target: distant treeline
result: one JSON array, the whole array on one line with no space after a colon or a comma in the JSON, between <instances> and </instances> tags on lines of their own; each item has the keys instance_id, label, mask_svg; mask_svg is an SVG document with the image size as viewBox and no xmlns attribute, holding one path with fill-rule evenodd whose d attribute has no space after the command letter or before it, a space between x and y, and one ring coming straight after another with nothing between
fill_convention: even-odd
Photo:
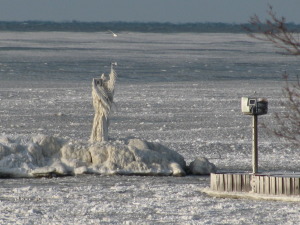
<instances>
[{"instance_id":1,"label":"distant treeline","mask_svg":"<svg viewBox=\"0 0 300 225\"><path fill-rule=\"evenodd\" d=\"M249 24L239 24L217 23L178 23L180 24L169 23L147 22L148 23L138 22L81 22L77 21L65 22L58 22L36 21L12 22L0 21L0 31L55 31L78 32L99 32L104 31L111 30L115 32L150 32L165 33L188 32L192 32L199 33L203 32L208 33L214 32L227 33L241 33L245 32L244 27L254 28ZM300 32L300 25L292 23L288 23L287 25L289 29L296 32Z\"/></svg>"}]
</instances>

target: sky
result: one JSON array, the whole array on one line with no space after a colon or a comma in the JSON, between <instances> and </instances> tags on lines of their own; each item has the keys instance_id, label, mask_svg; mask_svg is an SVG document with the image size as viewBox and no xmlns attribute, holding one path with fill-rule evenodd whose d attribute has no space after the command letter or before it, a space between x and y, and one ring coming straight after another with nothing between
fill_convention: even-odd
<instances>
[{"instance_id":1,"label":"sky","mask_svg":"<svg viewBox=\"0 0 300 225\"><path fill-rule=\"evenodd\" d=\"M120 21L129 22L172 22L170 23L204 22L244 23L248 22L250 17L256 14L261 18L265 19L267 14L268 6L270 3L279 17L284 16L288 22L292 22L300 24L300 0L0 0L1 5L0 10L0 21L21 21L36 20L62 22L67 21L102 22Z\"/></svg>"}]
</instances>

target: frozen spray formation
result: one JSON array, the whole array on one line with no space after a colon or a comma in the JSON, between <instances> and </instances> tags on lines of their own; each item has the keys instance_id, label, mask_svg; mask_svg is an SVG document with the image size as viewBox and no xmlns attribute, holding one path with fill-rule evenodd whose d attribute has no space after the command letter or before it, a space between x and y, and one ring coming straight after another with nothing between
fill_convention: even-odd
<instances>
[{"instance_id":1,"label":"frozen spray formation","mask_svg":"<svg viewBox=\"0 0 300 225\"><path fill-rule=\"evenodd\" d=\"M153 143L137 139L128 139L112 141L91 143L87 142L76 143L51 136L41 135L37 135L32 137L20 137L14 138L6 136L0 137L0 177L33 177L42 176L88 174L87 173L99 174L142 175L166 175L181 176L185 175L186 163L183 157L179 154L158 143Z\"/></svg>"},{"instance_id":2,"label":"frozen spray formation","mask_svg":"<svg viewBox=\"0 0 300 225\"><path fill-rule=\"evenodd\" d=\"M134 138L129 139L113 140L108 140L108 118L111 107L113 103L113 97L116 78L116 73L113 67L117 63L112 63L109 78L102 74L102 77L93 79L92 88L93 104L95 112L91 137L89 141L81 141L67 140L57 137L44 135L11 137L9 136L0 136L0 177L30 177L53 176L61 176L81 174L103 174L108 175L112 174L127 175L148 175L183 176L187 173L198 174L208 174L215 171L215 166L209 162L204 158L197 158L188 168L182 155L158 143L153 143Z\"/></svg>"},{"instance_id":3,"label":"frozen spray formation","mask_svg":"<svg viewBox=\"0 0 300 225\"><path fill-rule=\"evenodd\" d=\"M116 63L111 63L111 71L107 79L104 73L100 78L94 78L92 84L92 88L93 104L95 112L93 124L92 133L90 139L91 142L96 141L108 141L108 124L109 126L108 118L113 102L113 98L116 79L117 75L113 67L113 66L118 64Z\"/></svg>"}]
</instances>

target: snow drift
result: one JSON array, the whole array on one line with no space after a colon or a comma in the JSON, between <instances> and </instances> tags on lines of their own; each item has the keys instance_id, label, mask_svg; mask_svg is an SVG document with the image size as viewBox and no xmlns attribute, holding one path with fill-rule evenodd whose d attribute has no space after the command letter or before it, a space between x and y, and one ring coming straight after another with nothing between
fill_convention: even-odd
<instances>
[{"instance_id":1,"label":"snow drift","mask_svg":"<svg viewBox=\"0 0 300 225\"><path fill-rule=\"evenodd\" d=\"M52 136L40 135L29 137L18 137L14 138L6 136L0 137L0 177L28 177L70 175L93 173L94 174L109 174L132 175L164 175L181 176L185 175L186 163L183 157L176 152L158 143L153 143L137 139L127 139L92 143L67 140Z\"/></svg>"}]
</instances>

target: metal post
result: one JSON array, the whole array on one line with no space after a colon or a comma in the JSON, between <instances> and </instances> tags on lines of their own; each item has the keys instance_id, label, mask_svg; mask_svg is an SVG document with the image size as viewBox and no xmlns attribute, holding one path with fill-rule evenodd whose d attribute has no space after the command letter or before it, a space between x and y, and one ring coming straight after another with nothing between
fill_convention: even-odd
<instances>
[{"instance_id":1,"label":"metal post","mask_svg":"<svg viewBox=\"0 0 300 225\"><path fill-rule=\"evenodd\" d=\"M257 115L253 115L252 128L252 142L253 140L252 147L252 162L253 174L256 174L258 171L258 140L257 123Z\"/></svg>"}]
</instances>

